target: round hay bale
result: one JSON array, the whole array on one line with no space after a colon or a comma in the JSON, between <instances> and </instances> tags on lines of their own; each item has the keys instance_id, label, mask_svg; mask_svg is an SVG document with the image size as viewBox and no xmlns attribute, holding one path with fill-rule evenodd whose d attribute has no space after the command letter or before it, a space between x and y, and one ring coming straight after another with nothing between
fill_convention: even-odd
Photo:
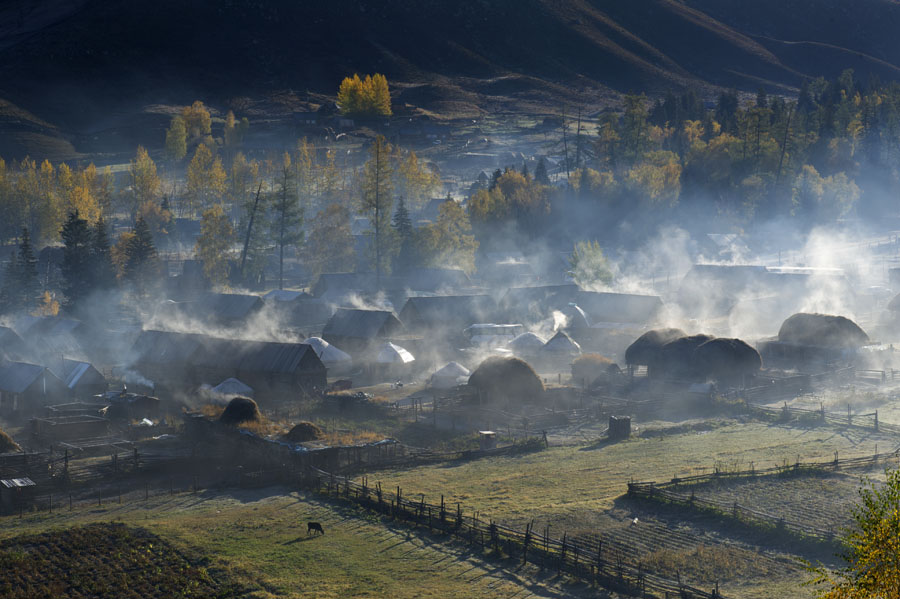
<instances>
[{"instance_id":1,"label":"round hay bale","mask_svg":"<svg viewBox=\"0 0 900 599\"><path fill-rule=\"evenodd\" d=\"M533 401L539 399L543 393L544 388L540 378L528 363L518 358L510 357L495 356L484 360L472 374L469 378L468 384L477 389L483 398L489 401L500 400Z\"/></svg>"},{"instance_id":2,"label":"round hay bale","mask_svg":"<svg viewBox=\"0 0 900 599\"><path fill-rule=\"evenodd\" d=\"M695 369L697 373L708 378L721 381L736 381L745 376L752 376L759 372L762 366L762 360L757 350L742 340L733 338L716 338L706 342L696 348L693 356Z\"/></svg>"},{"instance_id":3,"label":"round hay bale","mask_svg":"<svg viewBox=\"0 0 900 599\"><path fill-rule=\"evenodd\" d=\"M261 420L261 415L257 403L252 399L244 397L235 397L229 402L219 418L219 421L225 424L235 425L247 422L255 422Z\"/></svg>"},{"instance_id":4,"label":"round hay bale","mask_svg":"<svg viewBox=\"0 0 900 599\"><path fill-rule=\"evenodd\" d=\"M10 435L1 429L0 430L0 454L4 453L19 452L23 450L21 448Z\"/></svg>"},{"instance_id":5,"label":"round hay bale","mask_svg":"<svg viewBox=\"0 0 900 599\"><path fill-rule=\"evenodd\" d=\"M657 360L659 351L664 344L679 338L686 336L685 332L676 328L653 329L638 337L626 350L625 354L626 364L631 365L643 365L648 366Z\"/></svg>"},{"instance_id":6,"label":"round hay bale","mask_svg":"<svg viewBox=\"0 0 900 599\"><path fill-rule=\"evenodd\" d=\"M609 368L615 364L609 359L597 353L588 353L578 357L572 364L571 369L573 382L579 385L583 384L590 385L595 381L602 376L608 376L611 372Z\"/></svg>"},{"instance_id":7,"label":"round hay bale","mask_svg":"<svg viewBox=\"0 0 900 599\"><path fill-rule=\"evenodd\" d=\"M311 422L306 421L302 421L293 426L283 437L284 440L289 442L298 443L317 440L324 437L324 433L318 426Z\"/></svg>"},{"instance_id":8,"label":"round hay bale","mask_svg":"<svg viewBox=\"0 0 900 599\"><path fill-rule=\"evenodd\" d=\"M657 361L651 363L650 367L654 375L681 380L688 380L698 376L693 358L694 351L701 345L713 339L713 335L699 334L698 335L684 336L664 344L659 350Z\"/></svg>"},{"instance_id":9,"label":"round hay bale","mask_svg":"<svg viewBox=\"0 0 900 599\"><path fill-rule=\"evenodd\" d=\"M791 316L783 322L778 334L778 341L788 344L838 348L856 348L869 343L869 337L855 322L842 316L804 313L798 313Z\"/></svg>"}]
</instances>

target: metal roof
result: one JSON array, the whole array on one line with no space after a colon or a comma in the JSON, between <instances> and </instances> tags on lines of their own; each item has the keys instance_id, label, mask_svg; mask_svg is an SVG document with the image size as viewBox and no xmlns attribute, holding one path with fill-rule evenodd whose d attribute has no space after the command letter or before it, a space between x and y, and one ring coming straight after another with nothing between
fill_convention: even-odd
<instances>
[{"instance_id":1,"label":"metal roof","mask_svg":"<svg viewBox=\"0 0 900 599\"><path fill-rule=\"evenodd\" d=\"M4 487L10 489L15 488L19 488L36 486L36 483L27 477L20 477L22 478L4 479L0 480L0 484Z\"/></svg>"},{"instance_id":2,"label":"metal roof","mask_svg":"<svg viewBox=\"0 0 900 599\"><path fill-rule=\"evenodd\" d=\"M459 296L410 297L407 301L400 313L400 320L408 327L420 325L445 325L450 324L466 326L471 324L493 320L496 312L496 302L489 295L467 295Z\"/></svg>"},{"instance_id":3,"label":"metal roof","mask_svg":"<svg viewBox=\"0 0 900 599\"><path fill-rule=\"evenodd\" d=\"M402 328L401 322L392 312L376 310L342 309L337 310L325 326L323 332L323 337L331 336L364 339L371 339L381 336L391 335L395 331Z\"/></svg>"},{"instance_id":4,"label":"metal roof","mask_svg":"<svg viewBox=\"0 0 900 599\"><path fill-rule=\"evenodd\" d=\"M0 390L13 393L22 393L28 389L44 372L45 368L42 366L20 362L8 362L0 366Z\"/></svg>"}]
</instances>

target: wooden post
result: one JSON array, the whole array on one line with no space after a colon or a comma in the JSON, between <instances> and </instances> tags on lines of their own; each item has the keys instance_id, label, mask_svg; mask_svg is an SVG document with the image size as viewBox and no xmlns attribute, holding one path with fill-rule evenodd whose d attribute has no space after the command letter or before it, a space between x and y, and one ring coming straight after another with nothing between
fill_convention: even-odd
<instances>
[{"instance_id":1,"label":"wooden post","mask_svg":"<svg viewBox=\"0 0 900 599\"><path fill-rule=\"evenodd\" d=\"M879 429L878 410L875 410L874 417L874 429L876 433L877 431L878 433Z\"/></svg>"}]
</instances>

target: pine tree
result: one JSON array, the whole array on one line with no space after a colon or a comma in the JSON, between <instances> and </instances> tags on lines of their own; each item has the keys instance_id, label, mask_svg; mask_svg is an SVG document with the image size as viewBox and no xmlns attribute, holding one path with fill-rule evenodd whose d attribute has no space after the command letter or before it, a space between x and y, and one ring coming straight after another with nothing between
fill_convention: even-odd
<instances>
[{"instance_id":1,"label":"pine tree","mask_svg":"<svg viewBox=\"0 0 900 599\"><path fill-rule=\"evenodd\" d=\"M141 297L146 296L151 288L158 282L160 273L157 252L153 242L152 233L143 218L139 217L133 229L133 236L129 241L126 251L126 257L124 271L125 278L133 284L136 294Z\"/></svg>"},{"instance_id":2,"label":"pine tree","mask_svg":"<svg viewBox=\"0 0 900 599\"><path fill-rule=\"evenodd\" d=\"M19 302L21 307L29 310L37 304L41 291L37 268L37 260L33 251L30 234L27 228L23 228L22 237L19 247L17 284L20 298Z\"/></svg>"},{"instance_id":3,"label":"pine tree","mask_svg":"<svg viewBox=\"0 0 900 599\"><path fill-rule=\"evenodd\" d=\"M8 262L5 268L5 275L3 280L3 284L0 288L0 314L12 314L20 308L18 291L16 283L19 277L19 265L17 251L12 251Z\"/></svg>"},{"instance_id":4,"label":"pine tree","mask_svg":"<svg viewBox=\"0 0 900 599\"><path fill-rule=\"evenodd\" d=\"M535 170L534 178L537 183L544 185L550 185L550 181L546 165L545 157L541 157Z\"/></svg>"},{"instance_id":5,"label":"pine tree","mask_svg":"<svg viewBox=\"0 0 900 599\"><path fill-rule=\"evenodd\" d=\"M97 222L94 228L92 236L91 258L92 262L91 267L93 284L97 290L107 290L113 288L116 283L116 277L115 268L112 261L111 247L104 219L101 217Z\"/></svg>"},{"instance_id":6,"label":"pine tree","mask_svg":"<svg viewBox=\"0 0 900 599\"><path fill-rule=\"evenodd\" d=\"M303 209L299 201L296 183L296 173L291 167L291 157L286 151L283 157L283 162L279 190L273 208L273 235L277 241L279 252L279 289L283 289L284 277L284 250L286 246L301 244L304 237L303 228Z\"/></svg>"},{"instance_id":7,"label":"pine tree","mask_svg":"<svg viewBox=\"0 0 900 599\"><path fill-rule=\"evenodd\" d=\"M177 161L183 159L187 152L187 132L184 117L177 115L172 118L169 128L166 131L165 145L166 151L166 155L170 160Z\"/></svg>"},{"instance_id":8,"label":"pine tree","mask_svg":"<svg viewBox=\"0 0 900 599\"><path fill-rule=\"evenodd\" d=\"M363 169L363 194L361 212L370 216L374 235L374 252L376 278L380 286L381 274L390 263L391 237L390 223L393 203L392 169L390 161L391 146L386 143L384 136L379 135L369 150L370 156Z\"/></svg>"},{"instance_id":9,"label":"pine tree","mask_svg":"<svg viewBox=\"0 0 900 599\"><path fill-rule=\"evenodd\" d=\"M76 307L92 292L94 285L92 269L92 234L88 222L79 216L78 211L70 212L61 232L61 236L64 243L63 258L61 269L63 280L63 292L65 296L65 305L69 307Z\"/></svg>"},{"instance_id":10,"label":"pine tree","mask_svg":"<svg viewBox=\"0 0 900 599\"><path fill-rule=\"evenodd\" d=\"M392 225L399 243L399 250L394 260L394 271L400 274L408 272L413 266L415 262L415 234L410 216L402 195L399 199L392 221Z\"/></svg>"}]
</instances>

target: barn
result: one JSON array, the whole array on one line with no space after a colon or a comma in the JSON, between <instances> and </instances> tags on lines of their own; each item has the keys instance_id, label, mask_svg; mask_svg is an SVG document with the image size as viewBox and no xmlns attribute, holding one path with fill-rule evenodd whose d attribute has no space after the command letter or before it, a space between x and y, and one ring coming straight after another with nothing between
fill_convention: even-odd
<instances>
[{"instance_id":1,"label":"barn","mask_svg":"<svg viewBox=\"0 0 900 599\"><path fill-rule=\"evenodd\" d=\"M356 357L360 357L371 349L392 337L398 336L404 332L403 324L393 312L380 310L338 309L325 325L322 334L323 339Z\"/></svg>"},{"instance_id":2,"label":"barn","mask_svg":"<svg viewBox=\"0 0 900 599\"><path fill-rule=\"evenodd\" d=\"M442 336L462 338L462 330L473 323L494 322L497 310L496 302L489 295L465 295L463 296L446 296L412 297L407 300L399 315L399 319L410 333L426 335L438 333Z\"/></svg>"},{"instance_id":3,"label":"barn","mask_svg":"<svg viewBox=\"0 0 900 599\"><path fill-rule=\"evenodd\" d=\"M61 401L66 395L66 389L64 383L50 371L42 366L20 362L7 362L0 365L0 413L8 416L30 414L37 413L45 407Z\"/></svg>"}]
</instances>

